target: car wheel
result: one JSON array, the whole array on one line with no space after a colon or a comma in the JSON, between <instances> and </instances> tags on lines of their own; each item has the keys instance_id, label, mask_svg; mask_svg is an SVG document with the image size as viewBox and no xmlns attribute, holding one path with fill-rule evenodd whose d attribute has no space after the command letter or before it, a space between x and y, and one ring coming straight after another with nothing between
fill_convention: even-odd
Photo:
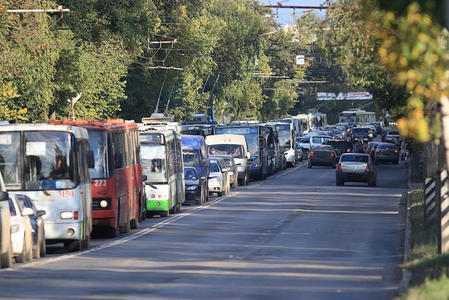
<instances>
[{"instance_id":1,"label":"car wheel","mask_svg":"<svg viewBox=\"0 0 449 300\"><path fill-rule=\"evenodd\" d=\"M342 180L337 178L336 181L336 185L339 186L343 186L344 185L344 181Z\"/></svg>"},{"instance_id":2,"label":"car wheel","mask_svg":"<svg viewBox=\"0 0 449 300\"><path fill-rule=\"evenodd\" d=\"M308 166L308 168L312 168L312 165L309 161Z\"/></svg>"},{"instance_id":3,"label":"car wheel","mask_svg":"<svg viewBox=\"0 0 449 300\"><path fill-rule=\"evenodd\" d=\"M0 255L0 264L1 268L8 268L12 266L13 260L12 245L10 244L6 253Z\"/></svg>"}]
</instances>

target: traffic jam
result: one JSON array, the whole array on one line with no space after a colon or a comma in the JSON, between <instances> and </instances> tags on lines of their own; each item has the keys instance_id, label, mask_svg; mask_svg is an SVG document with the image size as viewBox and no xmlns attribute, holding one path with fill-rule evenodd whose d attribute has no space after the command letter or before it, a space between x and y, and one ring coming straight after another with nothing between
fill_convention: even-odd
<instances>
[{"instance_id":1,"label":"traffic jam","mask_svg":"<svg viewBox=\"0 0 449 300\"><path fill-rule=\"evenodd\" d=\"M180 212L185 205L201 205L213 197L225 196L235 187L248 185L251 181L262 180L283 170L301 165L310 168L326 166L335 170L335 185L340 186L348 182L363 182L376 187L377 178L376 165L380 163L398 164L407 154L405 145L394 125L376 121L374 113L361 110L350 110L339 113L339 124L327 125L326 115L321 113L308 113L262 123L254 120L238 120L225 125L218 124L205 114L192 115L183 123L174 122L162 114L154 114L138 123L117 119L101 121L79 121L63 120L51 121L47 124L5 124L0 126L0 236L0 262L2 268L12 267L14 263L24 263L46 256L48 245L58 244L67 252L86 250L90 247L91 238L99 236L115 237L137 228L147 218L164 218Z\"/></svg>"}]
</instances>

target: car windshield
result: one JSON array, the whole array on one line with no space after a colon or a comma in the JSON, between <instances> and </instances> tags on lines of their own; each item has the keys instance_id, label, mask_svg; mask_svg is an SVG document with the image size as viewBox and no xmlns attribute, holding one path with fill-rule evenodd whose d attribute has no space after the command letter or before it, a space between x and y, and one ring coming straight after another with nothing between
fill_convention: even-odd
<instances>
[{"instance_id":1,"label":"car windshield","mask_svg":"<svg viewBox=\"0 0 449 300\"><path fill-rule=\"evenodd\" d=\"M352 145L350 143L342 141L327 141L326 144L331 146L335 149L348 149L352 148Z\"/></svg>"},{"instance_id":2,"label":"car windshield","mask_svg":"<svg viewBox=\"0 0 449 300\"><path fill-rule=\"evenodd\" d=\"M208 148L209 153L212 155L231 155L235 158L243 158L243 149L241 145L235 144L213 144L215 145L210 145Z\"/></svg>"},{"instance_id":3,"label":"car windshield","mask_svg":"<svg viewBox=\"0 0 449 300\"><path fill-rule=\"evenodd\" d=\"M369 157L366 155L343 155L341 158L341 162L362 162L366 163L369 161Z\"/></svg>"},{"instance_id":4,"label":"car windshield","mask_svg":"<svg viewBox=\"0 0 449 300\"><path fill-rule=\"evenodd\" d=\"M219 167L217 163L211 163L210 166L210 172L220 172Z\"/></svg>"},{"instance_id":5,"label":"car windshield","mask_svg":"<svg viewBox=\"0 0 449 300\"><path fill-rule=\"evenodd\" d=\"M314 143L316 144L319 143L324 143L331 139L330 137L317 136L313 136L311 139L313 144Z\"/></svg>"},{"instance_id":6,"label":"car windshield","mask_svg":"<svg viewBox=\"0 0 449 300\"><path fill-rule=\"evenodd\" d=\"M216 128L216 134L234 134L241 135L245 136L245 138L247 142L248 150L253 157L258 157L259 153L259 140L258 127L256 126L249 126L247 127L243 126L239 126L237 127L232 127Z\"/></svg>"},{"instance_id":7,"label":"car windshield","mask_svg":"<svg viewBox=\"0 0 449 300\"><path fill-rule=\"evenodd\" d=\"M359 135L363 135L368 134L370 129L368 128L353 128L352 131L353 134Z\"/></svg>"},{"instance_id":8,"label":"car windshield","mask_svg":"<svg viewBox=\"0 0 449 300\"><path fill-rule=\"evenodd\" d=\"M378 146L378 149L383 150L381 149L388 150L393 149L391 150L397 149L397 146L393 144L382 144Z\"/></svg>"},{"instance_id":9,"label":"car windshield","mask_svg":"<svg viewBox=\"0 0 449 300\"><path fill-rule=\"evenodd\" d=\"M190 168L186 168L184 171L184 174L185 180L197 180L198 178L198 177L194 169Z\"/></svg>"},{"instance_id":10,"label":"car windshield","mask_svg":"<svg viewBox=\"0 0 449 300\"><path fill-rule=\"evenodd\" d=\"M25 190L63 189L73 188L76 186L75 147L74 138L70 133L64 132L58 132L46 131L44 132L34 131L32 132L25 132Z\"/></svg>"},{"instance_id":11,"label":"car windshield","mask_svg":"<svg viewBox=\"0 0 449 300\"><path fill-rule=\"evenodd\" d=\"M94 160L95 164L94 168L90 168L91 178L93 179L104 178L108 178L109 163L108 162L109 157L108 154L108 135L106 131L100 130L89 130L88 132L89 136L89 140L90 148L94 155Z\"/></svg>"},{"instance_id":12,"label":"car windshield","mask_svg":"<svg viewBox=\"0 0 449 300\"><path fill-rule=\"evenodd\" d=\"M298 141L300 143L309 143L309 138L299 138Z\"/></svg>"},{"instance_id":13,"label":"car windshield","mask_svg":"<svg viewBox=\"0 0 449 300\"><path fill-rule=\"evenodd\" d=\"M189 149L185 149L183 150L183 154L184 164L187 166L197 166L201 165L200 158L198 151Z\"/></svg>"},{"instance_id":14,"label":"car windshield","mask_svg":"<svg viewBox=\"0 0 449 300\"><path fill-rule=\"evenodd\" d=\"M152 183L167 183L166 161L165 146L157 144L145 144L141 144L141 151L143 170L143 174L147 176L147 182Z\"/></svg>"}]
</instances>

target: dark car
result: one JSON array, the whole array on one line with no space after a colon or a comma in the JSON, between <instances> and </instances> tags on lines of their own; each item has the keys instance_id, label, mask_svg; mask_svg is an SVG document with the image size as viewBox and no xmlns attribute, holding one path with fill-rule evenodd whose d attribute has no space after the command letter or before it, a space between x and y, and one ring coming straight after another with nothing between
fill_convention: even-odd
<instances>
[{"instance_id":1,"label":"dark car","mask_svg":"<svg viewBox=\"0 0 449 300\"><path fill-rule=\"evenodd\" d=\"M308 168L312 168L313 165L325 165L330 166L335 169L336 163L336 154L332 146L326 145L318 145L312 147L310 153L309 152L308 164Z\"/></svg>"},{"instance_id":2,"label":"dark car","mask_svg":"<svg viewBox=\"0 0 449 300\"><path fill-rule=\"evenodd\" d=\"M368 154L358 153L346 153L341 156L338 165L336 172L336 185L339 186L344 185L345 182L367 182L369 186L375 186L377 183L377 172L371 158Z\"/></svg>"},{"instance_id":3,"label":"dark car","mask_svg":"<svg viewBox=\"0 0 449 300\"><path fill-rule=\"evenodd\" d=\"M339 159L339 157L344 153L350 153L352 150L353 145L351 143L344 140L337 139L335 140L330 140L325 143L327 145L331 145L334 150L336 154L337 158L335 159Z\"/></svg>"},{"instance_id":4,"label":"dark car","mask_svg":"<svg viewBox=\"0 0 449 300\"><path fill-rule=\"evenodd\" d=\"M16 199L21 207L27 207L33 210L33 214L29 216L30 221L32 229L33 229L32 233L33 243L33 258L45 257L46 253L45 232L44 223L43 216L47 213L43 210L37 210L37 209L33 202L28 196L24 195L20 195L16 194Z\"/></svg>"},{"instance_id":5,"label":"dark car","mask_svg":"<svg viewBox=\"0 0 449 300\"><path fill-rule=\"evenodd\" d=\"M372 124L376 129L377 134L380 135L381 135L383 131L383 127L381 122L373 122Z\"/></svg>"},{"instance_id":6,"label":"dark car","mask_svg":"<svg viewBox=\"0 0 449 300\"><path fill-rule=\"evenodd\" d=\"M206 201L205 194L207 187L206 183L207 179L204 177L200 177L199 173L195 167L184 167L185 187L185 202L190 203L201 204Z\"/></svg>"},{"instance_id":7,"label":"dark car","mask_svg":"<svg viewBox=\"0 0 449 300\"><path fill-rule=\"evenodd\" d=\"M385 137L384 141L387 143L393 143L397 145L399 145L401 141L400 139L400 135L398 131L393 130L389 130L385 136Z\"/></svg>"},{"instance_id":8,"label":"dark car","mask_svg":"<svg viewBox=\"0 0 449 300\"><path fill-rule=\"evenodd\" d=\"M399 164L399 160L400 152L397 145L390 143L380 143L377 148L374 156L376 163L379 162L391 162L395 164Z\"/></svg>"},{"instance_id":9,"label":"dark car","mask_svg":"<svg viewBox=\"0 0 449 300\"><path fill-rule=\"evenodd\" d=\"M371 128L367 127L353 127L351 131L351 138L353 142L357 140L371 141L373 137L373 135L371 131Z\"/></svg>"},{"instance_id":10,"label":"dark car","mask_svg":"<svg viewBox=\"0 0 449 300\"><path fill-rule=\"evenodd\" d=\"M372 142L368 143L368 145L366 153L370 154L371 158L374 160L375 152L376 151L378 146L381 143L377 142Z\"/></svg>"}]
</instances>

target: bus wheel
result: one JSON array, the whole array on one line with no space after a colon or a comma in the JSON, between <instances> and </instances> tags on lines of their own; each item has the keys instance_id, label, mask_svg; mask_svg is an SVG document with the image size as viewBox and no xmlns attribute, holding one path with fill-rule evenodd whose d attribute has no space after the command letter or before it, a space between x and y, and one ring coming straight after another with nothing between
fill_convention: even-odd
<instances>
[{"instance_id":1,"label":"bus wheel","mask_svg":"<svg viewBox=\"0 0 449 300\"><path fill-rule=\"evenodd\" d=\"M64 244L64 249L70 252L78 251L82 250L81 244L81 240L76 240L74 241L65 241Z\"/></svg>"},{"instance_id":2,"label":"bus wheel","mask_svg":"<svg viewBox=\"0 0 449 300\"><path fill-rule=\"evenodd\" d=\"M170 211L168 210L169 211L165 211L160 213L160 217L168 217L170 215Z\"/></svg>"},{"instance_id":3,"label":"bus wheel","mask_svg":"<svg viewBox=\"0 0 449 300\"><path fill-rule=\"evenodd\" d=\"M180 204L179 202L176 206L176 207L175 211L179 213L180 211L181 213L182 207L181 202Z\"/></svg>"},{"instance_id":4,"label":"bus wheel","mask_svg":"<svg viewBox=\"0 0 449 300\"><path fill-rule=\"evenodd\" d=\"M139 226L139 216L135 217L137 218L131 220L130 224L130 228L133 229L137 229Z\"/></svg>"},{"instance_id":5,"label":"bus wheel","mask_svg":"<svg viewBox=\"0 0 449 300\"><path fill-rule=\"evenodd\" d=\"M123 225L119 226L119 229L120 233L126 233L130 232L131 228L131 225L129 220L127 221Z\"/></svg>"}]
</instances>

